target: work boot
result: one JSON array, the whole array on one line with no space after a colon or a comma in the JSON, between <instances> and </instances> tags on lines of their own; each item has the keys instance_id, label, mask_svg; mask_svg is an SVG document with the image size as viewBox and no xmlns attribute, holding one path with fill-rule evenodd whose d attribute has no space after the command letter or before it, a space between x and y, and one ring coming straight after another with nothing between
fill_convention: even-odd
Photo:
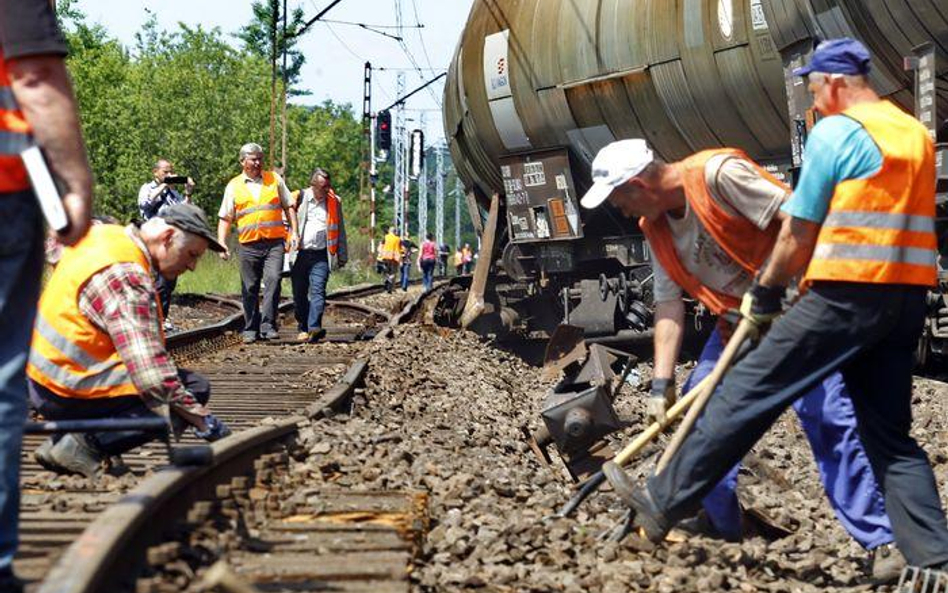
<instances>
[{"instance_id":1,"label":"work boot","mask_svg":"<svg viewBox=\"0 0 948 593\"><path fill-rule=\"evenodd\" d=\"M868 573L873 584L882 585L894 583L899 577L907 563L903 555L894 543L889 543L877 547L869 551Z\"/></svg>"},{"instance_id":2,"label":"work boot","mask_svg":"<svg viewBox=\"0 0 948 593\"><path fill-rule=\"evenodd\" d=\"M90 443L86 436L78 433L67 433L50 450L49 458L56 471L63 473L77 473L90 478L95 478L102 474L102 462L106 456Z\"/></svg>"},{"instance_id":3,"label":"work boot","mask_svg":"<svg viewBox=\"0 0 948 593\"><path fill-rule=\"evenodd\" d=\"M42 467L50 471L57 471L57 468L51 456L51 451L55 444L51 436L41 443L34 452L34 460Z\"/></svg>"},{"instance_id":4,"label":"work boot","mask_svg":"<svg viewBox=\"0 0 948 593\"><path fill-rule=\"evenodd\" d=\"M645 484L636 487L630 498L629 502L634 514L634 526L640 528L648 540L654 543L659 543L663 541L673 525L661 512L655 504Z\"/></svg>"},{"instance_id":5,"label":"work boot","mask_svg":"<svg viewBox=\"0 0 948 593\"><path fill-rule=\"evenodd\" d=\"M311 330L308 334L310 343L315 343L319 342L323 338L324 338L326 334L326 330L324 328L320 328L315 330Z\"/></svg>"},{"instance_id":6,"label":"work boot","mask_svg":"<svg viewBox=\"0 0 948 593\"><path fill-rule=\"evenodd\" d=\"M261 339L268 340L276 340L280 337L278 332L274 329L269 329L261 333Z\"/></svg>"},{"instance_id":7,"label":"work boot","mask_svg":"<svg viewBox=\"0 0 948 593\"><path fill-rule=\"evenodd\" d=\"M242 335L242 340L244 344L252 344L257 341L257 336L256 332L244 332Z\"/></svg>"}]
</instances>

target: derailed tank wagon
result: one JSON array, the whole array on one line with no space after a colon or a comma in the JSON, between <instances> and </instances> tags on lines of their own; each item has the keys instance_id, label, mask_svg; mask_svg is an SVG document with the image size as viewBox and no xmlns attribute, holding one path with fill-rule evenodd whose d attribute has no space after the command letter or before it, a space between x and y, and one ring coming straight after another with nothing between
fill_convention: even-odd
<instances>
[{"instance_id":1,"label":"derailed tank wagon","mask_svg":"<svg viewBox=\"0 0 948 593\"><path fill-rule=\"evenodd\" d=\"M454 162L467 190L473 218L482 220L495 193L500 195L500 215L491 301L501 325L530 333L547 332L564 320L584 328L587 337L642 332L649 326L649 251L637 229L608 207L582 212L577 201L589 185L591 163L599 148L618 138L641 137L666 161L677 160L703 148L736 146L789 181L801 162L806 131L815 121L804 82L789 75L819 39L849 35L861 39L874 54L872 82L882 95L929 120L932 131L948 116L948 0L476 0L450 67L445 88L444 125ZM941 292L933 295L928 341L936 351L944 350L948 333L948 311ZM927 42L934 53L925 93L916 93L916 72L905 69L905 58Z\"/></svg>"}]
</instances>

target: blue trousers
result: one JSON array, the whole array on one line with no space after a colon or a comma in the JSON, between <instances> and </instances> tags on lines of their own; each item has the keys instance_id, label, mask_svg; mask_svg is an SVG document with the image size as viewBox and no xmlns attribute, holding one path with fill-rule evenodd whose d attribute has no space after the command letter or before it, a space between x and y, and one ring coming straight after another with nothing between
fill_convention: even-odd
<instances>
[{"instance_id":1,"label":"blue trousers","mask_svg":"<svg viewBox=\"0 0 948 593\"><path fill-rule=\"evenodd\" d=\"M671 524L700 509L702 499L749 450L791 404L814 389L832 374L840 371L850 394L860 438L885 500L885 506L897 544L910 564L929 568L948 561L948 527L933 472L925 452L911 435L912 377L914 354L927 312L926 287L838 282L816 282L787 313L777 320L755 349L731 368L717 393L708 403L701 422L694 427L664 472L648 479L648 487L657 510Z\"/></svg>"},{"instance_id":2,"label":"blue trousers","mask_svg":"<svg viewBox=\"0 0 948 593\"><path fill-rule=\"evenodd\" d=\"M410 277L411 266L410 261L407 260L401 264L401 268L400 285L403 291L407 291L409 285Z\"/></svg>"},{"instance_id":3,"label":"blue trousers","mask_svg":"<svg viewBox=\"0 0 948 593\"><path fill-rule=\"evenodd\" d=\"M811 446L828 499L839 521L850 535L867 550L895 541L886 511L885 504L856 428L856 418L852 403L841 375L837 372L830 375L822 383L795 402L793 406ZM735 491L740 464L736 464L705 497L702 502L710 520L717 530L728 539L739 539L741 532L741 511ZM724 345L716 329L704 347L696 367L683 387L686 392L711 372L722 352Z\"/></svg>"},{"instance_id":4,"label":"blue trousers","mask_svg":"<svg viewBox=\"0 0 948 593\"><path fill-rule=\"evenodd\" d=\"M326 296L326 287L330 271L326 249L312 250L300 250L291 272L291 278L293 290L295 317L300 331L314 331L322 328L322 319L325 308Z\"/></svg>"},{"instance_id":5,"label":"blue trousers","mask_svg":"<svg viewBox=\"0 0 948 593\"><path fill-rule=\"evenodd\" d=\"M40 282L43 265L43 231L37 203L31 191L0 195L0 220L7 222L0 236L0 571L11 565L17 546L19 502L19 478L21 445L27 410L27 385L25 371L34 319L40 291Z\"/></svg>"},{"instance_id":6,"label":"blue trousers","mask_svg":"<svg viewBox=\"0 0 948 593\"><path fill-rule=\"evenodd\" d=\"M422 271L423 283L424 291L430 291L433 287L433 280L436 263L436 260L421 260L420 264Z\"/></svg>"}]
</instances>

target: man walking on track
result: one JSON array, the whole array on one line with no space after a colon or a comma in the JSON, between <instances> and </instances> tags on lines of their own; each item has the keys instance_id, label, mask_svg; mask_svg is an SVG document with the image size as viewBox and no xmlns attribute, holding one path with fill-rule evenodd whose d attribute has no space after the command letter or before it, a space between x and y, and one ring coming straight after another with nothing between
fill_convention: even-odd
<instances>
[{"instance_id":1,"label":"man walking on track","mask_svg":"<svg viewBox=\"0 0 948 593\"><path fill-rule=\"evenodd\" d=\"M85 235L90 225L93 180L80 130L76 101L64 62L66 44L57 25L53 8L48 0L0 0L0 129L0 217L5 227L0 236L0 408L0 590L14 592L22 590L22 584L13 573L12 562L17 547L21 442L26 418L27 392L25 369L43 270L43 231L39 207L19 153L35 143L43 148L51 168L65 186L63 203L70 224L57 238L66 245L73 245Z\"/></svg>"},{"instance_id":2,"label":"man walking on track","mask_svg":"<svg viewBox=\"0 0 948 593\"><path fill-rule=\"evenodd\" d=\"M870 54L857 40L837 39L820 44L809 63L794 74L807 77L816 108L824 117L812 130L805 147L807 156L797 188L782 209L785 216L767 265L744 296L741 312L762 329L779 315L786 285L802 272L805 294L767 333L756 348L734 366L667 468L631 493L626 500L635 513L635 524L653 541L661 541L674 524L696 511L701 501L791 404L838 370L851 395L860 437L881 489L898 546L910 564L941 569L948 563L948 529L928 457L910 434L914 351L926 316L926 290L936 282L935 189L934 145L925 128L916 120L876 94L869 85Z\"/></svg>"},{"instance_id":3,"label":"man walking on track","mask_svg":"<svg viewBox=\"0 0 948 593\"><path fill-rule=\"evenodd\" d=\"M259 144L249 143L240 148L239 156L242 172L227 184L219 213L218 242L225 246L232 224L237 223L244 318L243 343L254 343L258 338L275 339L279 337L277 329L277 312L284 252L296 250L298 241L297 221L293 200L282 178L273 171L262 171L263 151ZM291 225L289 237L284 226L284 215ZM260 306L261 280L264 287L263 302ZM223 259L229 258L229 250L220 254Z\"/></svg>"},{"instance_id":4,"label":"man walking on track","mask_svg":"<svg viewBox=\"0 0 948 593\"><path fill-rule=\"evenodd\" d=\"M617 141L601 150L592 166L597 173L593 189L583 199L582 205L592 209L607 199L627 217L641 216L641 225L654 257L655 341L654 370L648 416L660 419L675 399L674 372L684 333L684 292L702 302L710 311L722 317L704 348L696 368L683 386L686 392L709 374L723 351L722 333L729 334L731 327L723 316L736 308L775 241L779 227L779 209L791 191L737 149L722 149L702 151L680 162L667 164L656 159L644 140ZM826 494L838 518L851 536L870 552L873 577L880 582L897 578L902 566L901 557L887 545L894 541L883 499L858 436L852 403L839 373L835 373L793 404L817 461ZM736 495L738 465L734 465L701 501L714 531L730 541L742 538L742 510Z\"/></svg>"}]
</instances>

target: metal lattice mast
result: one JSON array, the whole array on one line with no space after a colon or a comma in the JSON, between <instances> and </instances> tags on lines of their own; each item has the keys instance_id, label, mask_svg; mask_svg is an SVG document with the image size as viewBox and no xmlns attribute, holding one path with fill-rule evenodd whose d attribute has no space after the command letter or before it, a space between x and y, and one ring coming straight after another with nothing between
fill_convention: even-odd
<instances>
[{"instance_id":1,"label":"metal lattice mast","mask_svg":"<svg viewBox=\"0 0 948 593\"><path fill-rule=\"evenodd\" d=\"M436 194L435 233L437 245L440 247L444 242L444 180L443 157L442 147L438 146L435 150L436 166L436 177L435 182Z\"/></svg>"},{"instance_id":2,"label":"metal lattice mast","mask_svg":"<svg viewBox=\"0 0 948 593\"><path fill-rule=\"evenodd\" d=\"M405 182L404 175L404 160L405 152L403 147L404 143L404 105L398 104L395 110L395 119L393 127L393 143L392 150L394 154L394 177L392 189L394 204L394 225L397 233L401 235L404 231L404 202L403 198ZM405 91L405 80L404 73L400 72L397 74L396 91L396 97L402 97Z\"/></svg>"},{"instance_id":3,"label":"metal lattice mast","mask_svg":"<svg viewBox=\"0 0 948 593\"><path fill-rule=\"evenodd\" d=\"M423 146L421 157L421 168L418 180L418 228L419 242L424 240L428 230L428 196L427 173L427 164L426 151ZM420 127L424 137L426 134L426 125L425 112L420 113Z\"/></svg>"},{"instance_id":4,"label":"metal lattice mast","mask_svg":"<svg viewBox=\"0 0 948 593\"><path fill-rule=\"evenodd\" d=\"M454 196L455 194L455 244L457 250L461 245L461 212L460 207L462 191L460 180L456 176L455 181Z\"/></svg>"}]
</instances>

